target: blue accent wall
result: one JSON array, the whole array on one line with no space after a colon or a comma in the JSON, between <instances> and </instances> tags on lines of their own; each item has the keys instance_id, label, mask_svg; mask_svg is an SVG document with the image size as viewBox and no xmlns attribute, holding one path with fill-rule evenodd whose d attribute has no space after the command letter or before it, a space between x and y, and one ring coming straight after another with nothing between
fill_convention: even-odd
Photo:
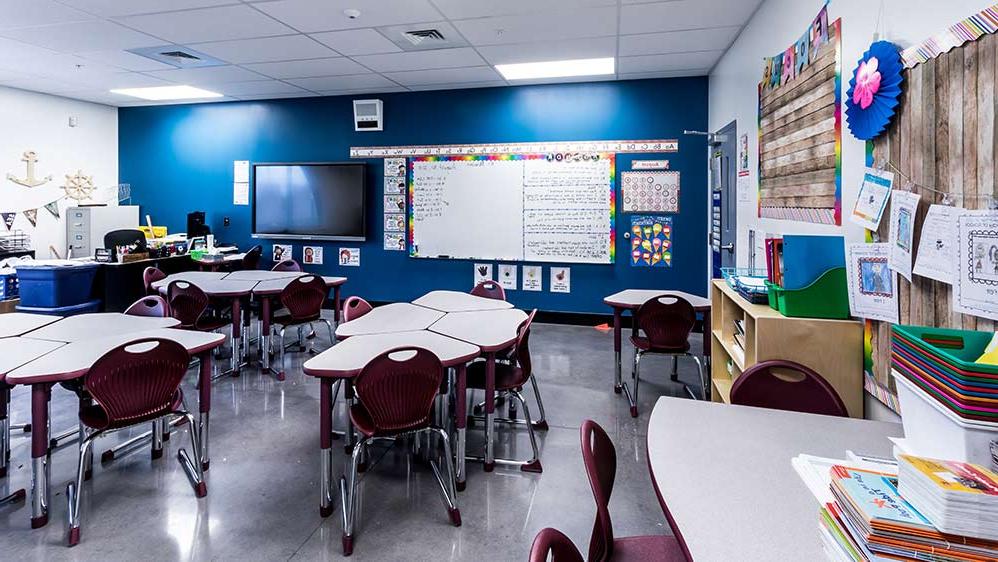
<instances>
[{"instance_id":1,"label":"blue accent wall","mask_svg":"<svg viewBox=\"0 0 998 562\"><path fill-rule=\"evenodd\" d=\"M232 205L232 164L235 159L255 162L348 161L350 146L672 138L680 140L679 153L649 155L618 154L616 171L629 170L633 159L666 158L681 175L680 213L673 218L674 261L671 268L638 268L629 266L629 215L619 212L622 199L618 190L616 263L612 265L562 264L571 266L571 294L549 293L549 264L544 264L543 292L512 291L507 297L519 307L555 311L608 313L602 297L624 288L669 288L705 295L707 220L706 146L704 137L682 135L684 129L706 130L708 79L701 77L493 88L264 101L121 108L119 112L119 181L130 184L133 202L172 232L183 232L188 211L204 210L215 237L247 247L251 246L251 207ZM316 272L350 278L343 292L379 301L410 300L432 289L470 290L473 278L472 262L461 260L413 259L407 253L383 251L382 160L368 160L367 241L362 243L323 243L326 265L311 268ZM382 133L353 131L352 99L384 99L385 129ZM360 268L335 265L338 247L361 247ZM301 261L302 241L293 241L295 258ZM273 242L263 240L265 264ZM476 229L475 217L468 217L467 229ZM223 227L223 217L231 218L231 226Z\"/></svg>"}]
</instances>

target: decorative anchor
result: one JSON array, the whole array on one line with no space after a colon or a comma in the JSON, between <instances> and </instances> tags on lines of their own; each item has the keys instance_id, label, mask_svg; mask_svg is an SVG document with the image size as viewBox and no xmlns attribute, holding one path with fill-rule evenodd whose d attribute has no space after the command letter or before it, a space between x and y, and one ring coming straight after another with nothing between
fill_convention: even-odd
<instances>
[{"instance_id":1,"label":"decorative anchor","mask_svg":"<svg viewBox=\"0 0 998 562\"><path fill-rule=\"evenodd\" d=\"M13 174L7 173L7 179L20 185L31 188L39 186L52 180L54 176L50 175L42 179L35 178L35 165L38 160L35 152L30 150L23 153L22 161L26 162L26 177L23 179L18 179Z\"/></svg>"}]
</instances>

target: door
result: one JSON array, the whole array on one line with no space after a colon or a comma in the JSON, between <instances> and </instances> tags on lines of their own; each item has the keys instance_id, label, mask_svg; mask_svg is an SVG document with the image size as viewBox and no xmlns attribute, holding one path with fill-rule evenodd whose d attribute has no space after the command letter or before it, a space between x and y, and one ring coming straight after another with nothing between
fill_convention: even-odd
<instances>
[{"instance_id":1,"label":"door","mask_svg":"<svg viewBox=\"0 0 998 562\"><path fill-rule=\"evenodd\" d=\"M721 268L735 267L735 248L737 232L737 201L736 186L737 126L735 120L709 138L711 201L710 234L712 253L712 276L718 279L721 275Z\"/></svg>"}]
</instances>

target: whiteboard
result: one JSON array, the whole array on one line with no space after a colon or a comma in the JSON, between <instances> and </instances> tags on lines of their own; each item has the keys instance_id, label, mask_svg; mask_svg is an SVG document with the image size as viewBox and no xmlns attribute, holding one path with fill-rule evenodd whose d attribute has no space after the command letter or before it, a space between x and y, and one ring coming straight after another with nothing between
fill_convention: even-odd
<instances>
[{"instance_id":1,"label":"whiteboard","mask_svg":"<svg viewBox=\"0 0 998 562\"><path fill-rule=\"evenodd\" d=\"M612 154L541 155L540 154L470 157L418 157L411 161L409 248L412 257L577 263L613 263L614 159Z\"/></svg>"}]
</instances>

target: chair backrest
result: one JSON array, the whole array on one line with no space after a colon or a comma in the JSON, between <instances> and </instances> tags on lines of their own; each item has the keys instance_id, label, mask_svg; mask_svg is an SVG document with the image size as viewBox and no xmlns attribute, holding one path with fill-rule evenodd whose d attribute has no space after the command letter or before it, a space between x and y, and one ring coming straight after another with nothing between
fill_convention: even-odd
<instances>
[{"instance_id":1,"label":"chair backrest","mask_svg":"<svg viewBox=\"0 0 998 562\"><path fill-rule=\"evenodd\" d=\"M313 275L303 275L292 280L282 291L280 295L281 304L288 310L291 317L294 321L305 321L319 318L324 303L328 292L325 282L321 277Z\"/></svg>"},{"instance_id":2,"label":"chair backrest","mask_svg":"<svg viewBox=\"0 0 998 562\"><path fill-rule=\"evenodd\" d=\"M352 296L347 298L342 307L342 318L343 322L348 322L356 319L370 312L374 308L364 299L357 296Z\"/></svg>"},{"instance_id":3,"label":"chair backrest","mask_svg":"<svg viewBox=\"0 0 998 562\"><path fill-rule=\"evenodd\" d=\"M103 239L104 247L111 250L112 255L116 260L117 256L117 252L116 247L121 246L136 245L139 251L145 251L147 247L145 234L141 230L135 229L121 229L109 231L105 234Z\"/></svg>"},{"instance_id":4,"label":"chair backrest","mask_svg":"<svg viewBox=\"0 0 998 562\"><path fill-rule=\"evenodd\" d=\"M687 345L690 333L696 322L696 313L692 305L686 300L679 296L663 294L650 299L643 303L635 313L634 323L655 348L682 348Z\"/></svg>"},{"instance_id":5,"label":"chair backrest","mask_svg":"<svg viewBox=\"0 0 998 562\"><path fill-rule=\"evenodd\" d=\"M504 288L496 282L490 280L486 280L479 283L471 290L470 294L481 297L499 300L505 300Z\"/></svg>"},{"instance_id":6,"label":"chair backrest","mask_svg":"<svg viewBox=\"0 0 998 562\"><path fill-rule=\"evenodd\" d=\"M808 367L791 361L779 360L762 361L748 368L735 382L731 389L730 398L732 404L761 407L809 413L848 417L848 410L835 389L820 375Z\"/></svg>"},{"instance_id":7,"label":"chair backrest","mask_svg":"<svg viewBox=\"0 0 998 562\"><path fill-rule=\"evenodd\" d=\"M272 267L272 271L281 272L301 272L302 268L298 262L292 259L286 259L278 262Z\"/></svg>"},{"instance_id":8,"label":"chair backrest","mask_svg":"<svg viewBox=\"0 0 998 562\"><path fill-rule=\"evenodd\" d=\"M522 323L517 327L517 338L509 356L510 360L519 367L519 380L515 383L518 385L526 383L528 381L532 371L530 354L529 353L529 340L530 328L538 309L534 309Z\"/></svg>"},{"instance_id":9,"label":"chair backrest","mask_svg":"<svg viewBox=\"0 0 998 562\"><path fill-rule=\"evenodd\" d=\"M550 556L551 562L583 562L582 556L572 541L565 535L556 529L552 528L544 528L536 535L530 551L529 562L548 562Z\"/></svg>"},{"instance_id":10,"label":"chair backrest","mask_svg":"<svg viewBox=\"0 0 998 562\"><path fill-rule=\"evenodd\" d=\"M254 270L256 269L261 258L263 249L261 245L255 245L248 251L247 251L242 260L242 268L248 270Z\"/></svg>"},{"instance_id":11,"label":"chair backrest","mask_svg":"<svg viewBox=\"0 0 998 562\"><path fill-rule=\"evenodd\" d=\"M613 554L613 530L608 508L615 480L616 464L616 455L614 445L602 427L592 420L585 420L580 431L582 456L597 508L596 517L590 541L588 562L602 562L610 560Z\"/></svg>"},{"instance_id":12,"label":"chair backrest","mask_svg":"<svg viewBox=\"0 0 998 562\"><path fill-rule=\"evenodd\" d=\"M145 267L143 274L143 281L146 294L151 295L155 295L159 293L152 287L152 284L165 278L166 274L155 266Z\"/></svg>"},{"instance_id":13,"label":"chair backrest","mask_svg":"<svg viewBox=\"0 0 998 562\"><path fill-rule=\"evenodd\" d=\"M112 425L127 425L129 420L140 420L149 415L170 408L177 390L187 370L190 358L185 348L178 343L171 340L156 338L144 338L124 344L106 353L94 363L84 378L84 387L104 412Z\"/></svg>"},{"instance_id":14,"label":"chair backrest","mask_svg":"<svg viewBox=\"0 0 998 562\"><path fill-rule=\"evenodd\" d=\"M443 375L443 367L438 357L427 349L410 346L389 350L370 361L356 378L354 384L357 397L369 413L378 432L402 431L429 425L434 399L439 390Z\"/></svg>"},{"instance_id":15,"label":"chair backrest","mask_svg":"<svg viewBox=\"0 0 998 562\"><path fill-rule=\"evenodd\" d=\"M180 321L182 328L196 328L198 321L207 309L209 305L209 298L202 289L187 281L175 280L170 283L167 288L167 300L170 313L172 317Z\"/></svg>"},{"instance_id":16,"label":"chair backrest","mask_svg":"<svg viewBox=\"0 0 998 562\"><path fill-rule=\"evenodd\" d=\"M128 307L124 313L131 316L152 317L167 317L168 307L165 299L158 295L152 295L141 298Z\"/></svg>"}]
</instances>

